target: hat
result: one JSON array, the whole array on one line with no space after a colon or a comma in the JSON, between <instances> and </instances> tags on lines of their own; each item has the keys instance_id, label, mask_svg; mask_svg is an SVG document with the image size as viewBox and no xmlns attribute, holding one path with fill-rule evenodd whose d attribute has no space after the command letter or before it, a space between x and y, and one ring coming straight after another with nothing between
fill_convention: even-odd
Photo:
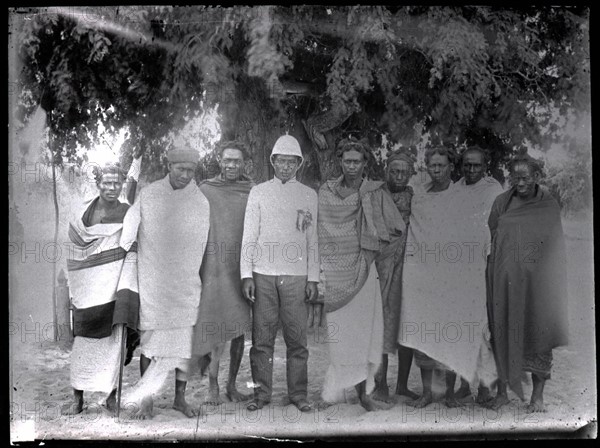
<instances>
[{"instance_id":1,"label":"hat","mask_svg":"<svg viewBox=\"0 0 600 448\"><path fill-rule=\"evenodd\" d=\"M270 159L272 164L275 155L290 155L299 157L301 161L298 167L302 165L304 159L302 153L301 148L297 139L287 134L278 138L274 145Z\"/></svg>"},{"instance_id":2,"label":"hat","mask_svg":"<svg viewBox=\"0 0 600 448\"><path fill-rule=\"evenodd\" d=\"M404 148L400 148L400 149L393 151L387 153L386 165L388 166L395 160L405 161L412 166L416 163L416 158L413 153L409 152L409 150Z\"/></svg>"},{"instance_id":3,"label":"hat","mask_svg":"<svg viewBox=\"0 0 600 448\"><path fill-rule=\"evenodd\" d=\"M184 148L175 148L167 151L167 158L170 163L198 163L199 159L199 155L198 151L192 149Z\"/></svg>"}]
</instances>

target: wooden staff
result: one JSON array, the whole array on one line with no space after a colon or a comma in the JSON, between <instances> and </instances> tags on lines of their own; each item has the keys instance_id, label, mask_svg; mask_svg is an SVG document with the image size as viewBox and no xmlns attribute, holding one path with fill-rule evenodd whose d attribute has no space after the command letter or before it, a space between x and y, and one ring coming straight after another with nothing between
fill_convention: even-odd
<instances>
[{"instance_id":1,"label":"wooden staff","mask_svg":"<svg viewBox=\"0 0 600 448\"><path fill-rule=\"evenodd\" d=\"M117 421L119 421L121 404L122 384L126 350L127 332L127 324L122 324L121 337L120 360L117 392L117 409L116 413L117 417ZM127 174L128 186L127 199L133 206L137 187L137 180L139 177L141 166L142 155L141 154L136 158L134 158ZM124 263L128 261L125 260Z\"/></svg>"},{"instance_id":2,"label":"wooden staff","mask_svg":"<svg viewBox=\"0 0 600 448\"><path fill-rule=\"evenodd\" d=\"M116 411L117 417L117 421L119 421L121 404L122 383L125 358L126 349L127 333L127 325L123 323L121 331L121 337L120 360L119 371L117 393L117 407Z\"/></svg>"}]
</instances>

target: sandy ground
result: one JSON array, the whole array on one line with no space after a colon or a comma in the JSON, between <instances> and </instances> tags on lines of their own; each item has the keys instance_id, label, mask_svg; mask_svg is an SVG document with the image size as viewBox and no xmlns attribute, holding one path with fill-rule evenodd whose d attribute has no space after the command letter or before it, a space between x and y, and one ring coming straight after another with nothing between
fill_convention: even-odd
<instances>
[{"instance_id":1,"label":"sandy ground","mask_svg":"<svg viewBox=\"0 0 600 448\"><path fill-rule=\"evenodd\" d=\"M449 409L437 402L419 410L406 406L403 398L390 410L367 413L358 405L355 392L349 389L348 403L303 414L287 402L285 375L285 347L281 335L277 340L274 364L274 390L272 404L258 411L248 412L244 405L228 402L218 406L203 405L208 393L208 379L196 375L189 380L187 393L188 401L202 410L200 417L189 419L171 408L174 392L174 373L170 376L167 387L155 401L155 417L147 422L128 419L127 405L119 421L102 407L105 396L100 393L85 393L86 407L78 416L60 416L60 406L71 399L69 379L69 349L54 342L45 325L27 321L27 309L16 306L14 300L35 290L35 268L22 266L11 274L11 399L11 440L81 439L88 440L213 440L266 438L279 440L300 439L326 439L332 437L370 436L379 438L462 437L491 438L496 437L551 437L558 431L564 436L577 430L577 437L596 437L597 408L595 330L593 290L593 247L590 221L563 220L567 237L570 320L570 345L555 350L552 378L546 385L545 400L548 412L544 414L525 414L526 405L510 392L511 403L498 412L485 409L473 404L461 409ZM327 364L327 352L323 342L327 330L310 332L309 385L309 401L317 402ZM247 386L251 381L247 340L245 353L238 380L238 388L243 392L250 392ZM124 389L139 380L139 348L131 364L124 369ZM408 386L418 393L422 390L418 368L413 365ZM229 361L227 351L221 363L220 383L225 386ZM392 357L388 377L391 389L395 387L397 360ZM532 384L525 384L525 394L530 394Z\"/></svg>"}]
</instances>

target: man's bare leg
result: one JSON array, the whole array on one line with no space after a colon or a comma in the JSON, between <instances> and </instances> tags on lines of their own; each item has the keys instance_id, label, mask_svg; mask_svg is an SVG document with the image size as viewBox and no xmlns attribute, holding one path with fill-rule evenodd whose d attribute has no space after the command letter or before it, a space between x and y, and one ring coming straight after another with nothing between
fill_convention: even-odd
<instances>
[{"instance_id":1,"label":"man's bare leg","mask_svg":"<svg viewBox=\"0 0 600 448\"><path fill-rule=\"evenodd\" d=\"M480 384L478 388L478 392L477 395L476 400L475 400L477 404L483 405L487 403L493 399L490 392L490 388L487 387L482 384Z\"/></svg>"},{"instance_id":2,"label":"man's bare leg","mask_svg":"<svg viewBox=\"0 0 600 448\"><path fill-rule=\"evenodd\" d=\"M185 398L185 392L187 384L187 373L177 368L176 371L175 396L173 408L181 412L189 418L193 417L198 415L197 411L190 406L187 402Z\"/></svg>"},{"instance_id":3,"label":"man's bare leg","mask_svg":"<svg viewBox=\"0 0 600 448\"><path fill-rule=\"evenodd\" d=\"M81 413L83 409L84 400L83 397L83 390L73 389L74 394L74 398L73 403L63 406L63 409L61 411L62 415L75 415Z\"/></svg>"},{"instance_id":4,"label":"man's bare leg","mask_svg":"<svg viewBox=\"0 0 600 448\"><path fill-rule=\"evenodd\" d=\"M363 381L355 386L357 392L361 406L368 411L386 410L391 408L394 404L383 402L384 401L375 400L369 396L366 392L366 381Z\"/></svg>"},{"instance_id":5,"label":"man's bare leg","mask_svg":"<svg viewBox=\"0 0 600 448\"><path fill-rule=\"evenodd\" d=\"M143 376L147 369L150 364L151 360L152 359L148 358L143 354L141 354L140 357L140 376Z\"/></svg>"},{"instance_id":6,"label":"man's bare leg","mask_svg":"<svg viewBox=\"0 0 600 448\"><path fill-rule=\"evenodd\" d=\"M393 403L394 401L390 398L389 394L389 390L387 381L388 359L388 354L382 354L382 360L379 368L376 373L374 378L375 382L375 387L371 397L376 400L382 401L388 403Z\"/></svg>"},{"instance_id":7,"label":"man's bare leg","mask_svg":"<svg viewBox=\"0 0 600 448\"><path fill-rule=\"evenodd\" d=\"M220 343L215 343L211 352L211 358L208 370L209 372L209 394L206 403L212 405L217 406L223 403L223 401L220 397L220 393L218 381L218 376L220 363L220 359L225 349L225 342Z\"/></svg>"},{"instance_id":8,"label":"man's bare leg","mask_svg":"<svg viewBox=\"0 0 600 448\"><path fill-rule=\"evenodd\" d=\"M459 388L455 393L454 395L457 400L460 400L471 396L472 395L468 381L462 377L461 376L460 381L461 383Z\"/></svg>"},{"instance_id":9,"label":"man's bare leg","mask_svg":"<svg viewBox=\"0 0 600 448\"><path fill-rule=\"evenodd\" d=\"M398 374L397 385L395 394L406 396L413 400L420 398L417 394L408 389L408 380L413 358L413 349L399 345L398 350Z\"/></svg>"},{"instance_id":10,"label":"man's bare leg","mask_svg":"<svg viewBox=\"0 0 600 448\"><path fill-rule=\"evenodd\" d=\"M429 369L421 368L421 375L423 387L423 391L421 396L418 399L409 401L406 403L409 405L416 408L422 408L433 402L432 387L433 370Z\"/></svg>"},{"instance_id":11,"label":"man's bare leg","mask_svg":"<svg viewBox=\"0 0 600 448\"><path fill-rule=\"evenodd\" d=\"M212 360L211 354L210 353L203 356L198 359L198 364L200 372L201 378L204 378L210 366L210 364Z\"/></svg>"},{"instance_id":12,"label":"man's bare leg","mask_svg":"<svg viewBox=\"0 0 600 448\"><path fill-rule=\"evenodd\" d=\"M230 344L230 360L229 375L226 390L226 396L233 402L240 402L248 400L252 398L252 394L246 394L240 393L237 389L236 383L237 377L244 353L244 336L243 334L233 339Z\"/></svg>"},{"instance_id":13,"label":"man's bare leg","mask_svg":"<svg viewBox=\"0 0 600 448\"><path fill-rule=\"evenodd\" d=\"M444 401L446 406L450 408L462 407L464 404L458 401L455 395L454 389L456 380L456 373L448 370L445 371L446 381L446 388L445 399Z\"/></svg>"},{"instance_id":14,"label":"man's bare leg","mask_svg":"<svg viewBox=\"0 0 600 448\"><path fill-rule=\"evenodd\" d=\"M117 390L113 389L109 395L106 400L106 406L108 410L112 413L116 413L116 394Z\"/></svg>"},{"instance_id":15,"label":"man's bare leg","mask_svg":"<svg viewBox=\"0 0 600 448\"><path fill-rule=\"evenodd\" d=\"M543 392L546 380L534 373L531 374L532 379L533 387L530 403L527 408L526 412L528 413L547 412L543 402Z\"/></svg>"},{"instance_id":16,"label":"man's bare leg","mask_svg":"<svg viewBox=\"0 0 600 448\"><path fill-rule=\"evenodd\" d=\"M485 407L496 410L500 408L509 402L507 394L507 383L501 380L498 380L497 387L497 393L496 397L484 404Z\"/></svg>"}]
</instances>

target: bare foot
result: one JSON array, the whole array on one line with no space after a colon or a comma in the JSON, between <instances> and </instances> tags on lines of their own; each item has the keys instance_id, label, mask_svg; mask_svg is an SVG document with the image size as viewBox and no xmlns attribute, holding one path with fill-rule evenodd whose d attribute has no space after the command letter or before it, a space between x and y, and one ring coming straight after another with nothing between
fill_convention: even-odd
<instances>
[{"instance_id":1,"label":"bare foot","mask_svg":"<svg viewBox=\"0 0 600 448\"><path fill-rule=\"evenodd\" d=\"M528 405L526 409L526 413L543 413L547 412L543 402L544 401L532 400L530 404Z\"/></svg>"},{"instance_id":2,"label":"bare foot","mask_svg":"<svg viewBox=\"0 0 600 448\"><path fill-rule=\"evenodd\" d=\"M206 400L205 401L206 404L214 406L218 406L224 402L220 396L219 389L217 388L215 389L209 389L209 394Z\"/></svg>"},{"instance_id":3,"label":"bare foot","mask_svg":"<svg viewBox=\"0 0 600 448\"><path fill-rule=\"evenodd\" d=\"M510 401L506 395L497 395L496 397L490 400L484 404L485 407L490 409L497 410L501 408L503 406L509 403L509 401Z\"/></svg>"},{"instance_id":4,"label":"bare foot","mask_svg":"<svg viewBox=\"0 0 600 448\"><path fill-rule=\"evenodd\" d=\"M80 402L76 401L74 402L66 405L65 404L61 410L61 414L66 416L71 415L76 415L82 412L83 408L83 401Z\"/></svg>"},{"instance_id":5,"label":"bare foot","mask_svg":"<svg viewBox=\"0 0 600 448\"><path fill-rule=\"evenodd\" d=\"M153 415L153 401L152 397L144 397L141 402L140 409L131 413L130 418L134 420L142 420L151 419Z\"/></svg>"},{"instance_id":6,"label":"bare foot","mask_svg":"<svg viewBox=\"0 0 600 448\"><path fill-rule=\"evenodd\" d=\"M444 402L445 406L449 408L453 408L464 407L465 405L464 403L458 400L457 400L456 396L451 396L453 397L445 397Z\"/></svg>"},{"instance_id":7,"label":"bare foot","mask_svg":"<svg viewBox=\"0 0 600 448\"><path fill-rule=\"evenodd\" d=\"M526 413L542 413L546 412L543 401L543 391L546 379L532 373L533 388L530 403L526 409Z\"/></svg>"},{"instance_id":8,"label":"bare foot","mask_svg":"<svg viewBox=\"0 0 600 448\"><path fill-rule=\"evenodd\" d=\"M463 387L462 383L458 390L454 393L454 397L458 400L472 396L471 391L468 385L464 386Z\"/></svg>"},{"instance_id":9,"label":"bare foot","mask_svg":"<svg viewBox=\"0 0 600 448\"><path fill-rule=\"evenodd\" d=\"M417 400L419 397L419 395L413 392L407 388L396 389L396 396L404 396L408 397L412 400Z\"/></svg>"},{"instance_id":10,"label":"bare foot","mask_svg":"<svg viewBox=\"0 0 600 448\"><path fill-rule=\"evenodd\" d=\"M84 394L83 390L73 389L73 400L70 404L64 405L61 411L61 415L75 415L81 413L83 409L84 399L83 393Z\"/></svg>"},{"instance_id":11,"label":"bare foot","mask_svg":"<svg viewBox=\"0 0 600 448\"><path fill-rule=\"evenodd\" d=\"M319 401L314 404L316 405L314 405L317 410L323 410L327 409L332 406L333 406L334 403L332 403L322 400Z\"/></svg>"},{"instance_id":12,"label":"bare foot","mask_svg":"<svg viewBox=\"0 0 600 448\"><path fill-rule=\"evenodd\" d=\"M485 406L484 407L493 400L493 398L491 394L485 395L481 396L483 395L478 394L475 400L475 403L481 406Z\"/></svg>"},{"instance_id":13,"label":"bare foot","mask_svg":"<svg viewBox=\"0 0 600 448\"><path fill-rule=\"evenodd\" d=\"M484 405L493 399L492 395L490 393L490 389L486 387L481 387L478 389L478 393L475 402L480 405Z\"/></svg>"},{"instance_id":14,"label":"bare foot","mask_svg":"<svg viewBox=\"0 0 600 448\"><path fill-rule=\"evenodd\" d=\"M225 396L232 402L241 402L246 401L251 399L253 395L251 394L244 394L238 391L236 387L234 386L232 387L228 386L227 389Z\"/></svg>"},{"instance_id":15,"label":"bare foot","mask_svg":"<svg viewBox=\"0 0 600 448\"><path fill-rule=\"evenodd\" d=\"M461 403L472 403L474 400L473 396L470 390L462 390L461 392L460 388L454 395L454 399Z\"/></svg>"},{"instance_id":16,"label":"bare foot","mask_svg":"<svg viewBox=\"0 0 600 448\"><path fill-rule=\"evenodd\" d=\"M368 411L388 410L392 408L393 404L382 401L376 400L369 396L365 396L360 402L361 406Z\"/></svg>"},{"instance_id":17,"label":"bare foot","mask_svg":"<svg viewBox=\"0 0 600 448\"><path fill-rule=\"evenodd\" d=\"M181 398L176 398L173 405L173 409L177 410L183 413L186 417L190 418L198 415L198 411L191 407L183 397Z\"/></svg>"},{"instance_id":18,"label":"bare foot","mask_svg":"<svg viewBox=\"0 0 600 448\"><path fill-rule=\"evenodd\" d=\"M422 408L428 405L433 402L433 398L430 392L426 394L423 394L422 396L415 400L411 400L406 402L406 404L412 407L418 408Z\"/></svg>"},{"instance_id":19,"label":"bare foot","mask_svg":"<svg viewBox=\"0 0 600 448\"><path fill-rule=\"evenodd\" d=\"M396 403L394 399L394 398L389 396L389 390L387 385L383 385L379 386L376 386L374 390L371 395L370 395L373 400L375 400L387 403L391 403L395 404Z\"/></svg>"}]
</instances>

